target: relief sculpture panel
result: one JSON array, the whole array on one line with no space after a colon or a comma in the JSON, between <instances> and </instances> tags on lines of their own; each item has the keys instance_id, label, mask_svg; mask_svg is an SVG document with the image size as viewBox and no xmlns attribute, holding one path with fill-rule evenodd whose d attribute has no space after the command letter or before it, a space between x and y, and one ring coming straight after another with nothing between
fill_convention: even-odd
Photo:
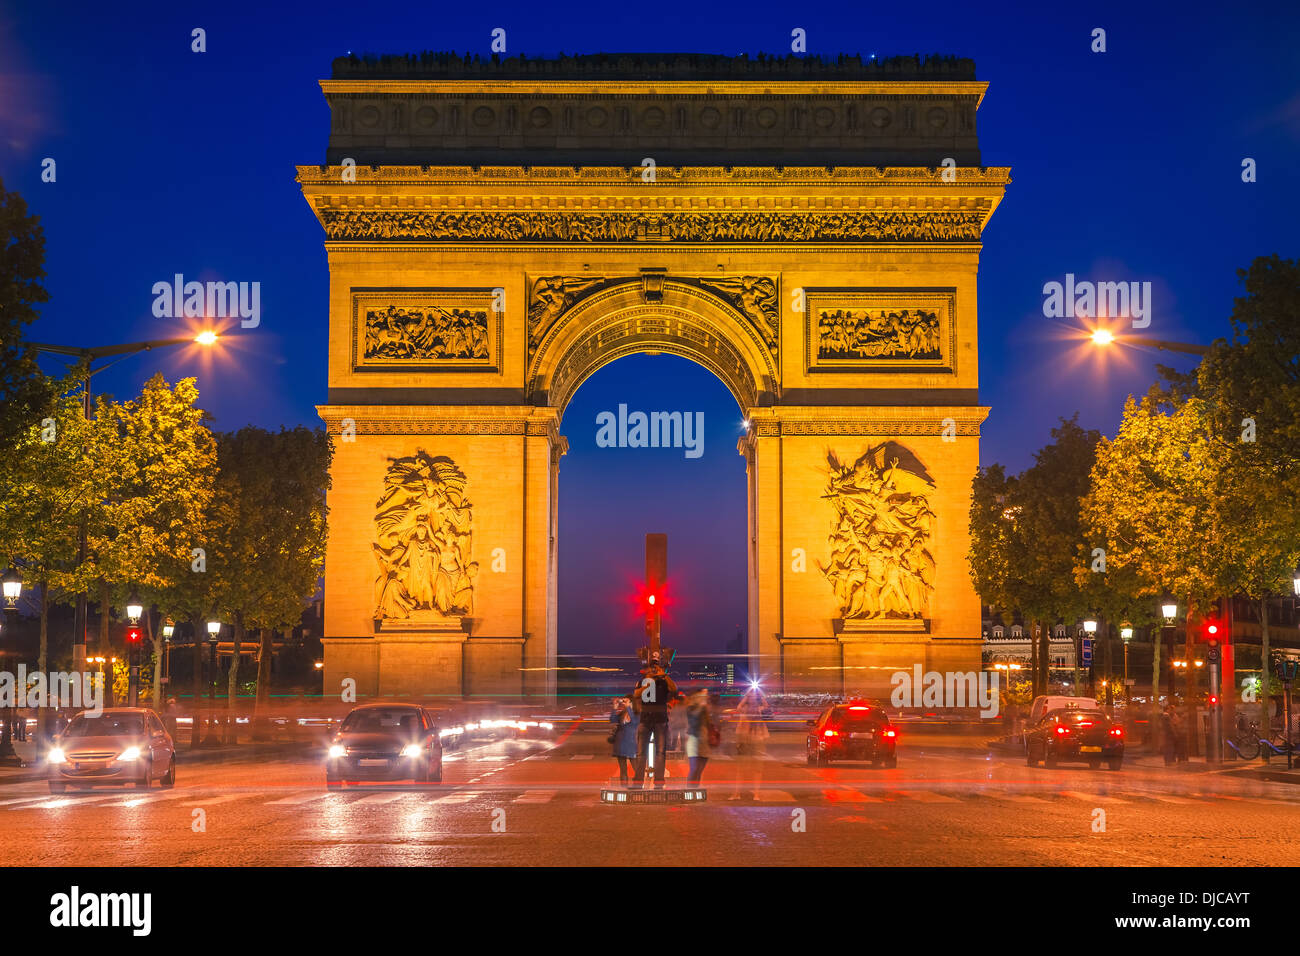
<instances>
[{"instance_id":1,"label":"relief sculpture panel","mask_svg":"<svg viewBox=\"0 0 1300 956\"><path fill-rule=\"evenodd\" d=\"M403 620L416 616L451 618L472 615L477 562L471 560L472 530L472 504L465 498L466 476L451 459L419 450L414 456L392 459L384 480L384 491L376 506L374 552L378 565L375 620Z\"/></svg>"},{"instance_id":2,"label":"relief sculpture panel","mask_svg":"<svg viewBox=\"0 0 1300 956\"><path fill-rule=\"evenodd\" d=\"M391 289L353 289L353 310L352 363L356 371L406 370L495 372L499 369L503 316L494 309L491 289Z\"/></svg>"},{"instance_id":3,"label":"relief sculpture panel","mask_svg":"<svg viewBox=\"0 0 1300 956\"><path fill-rule=\"evenodd\" d=\"M935 561L929 549L935 514L928 501L934 484L918 461L903 446L891 441L871 448L851 464L842 464L833 452L828 454L829 481L823 498L831 503L834 511L829 539L830 559L821 569L836 596L842 621L878 625L920 623L925 616L935 581Z\"/></svg>"}]
</instances>

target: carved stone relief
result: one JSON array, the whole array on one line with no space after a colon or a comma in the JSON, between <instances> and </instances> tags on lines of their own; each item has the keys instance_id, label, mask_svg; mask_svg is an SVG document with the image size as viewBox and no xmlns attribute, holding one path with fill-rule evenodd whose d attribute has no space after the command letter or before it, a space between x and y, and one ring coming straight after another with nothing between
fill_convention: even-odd
<instances>
[{"instance_id":1,"label":"carved stone relief","mask_svg":"<svg viewBox=\"0 0 1300 956\"><path fill-rule=\"evenodd\" d=\"M933 484L920 464L896 442L886 442L868 449L855 463L843 465L833 453L828 454L829 480L825 497L835 509L829 538L830 560L820 568L835 593L842 620L879 623L917 621L925 616L935 579L935 562L928 548L935 516L927 500Z\"/></svg>"}]
</instances>

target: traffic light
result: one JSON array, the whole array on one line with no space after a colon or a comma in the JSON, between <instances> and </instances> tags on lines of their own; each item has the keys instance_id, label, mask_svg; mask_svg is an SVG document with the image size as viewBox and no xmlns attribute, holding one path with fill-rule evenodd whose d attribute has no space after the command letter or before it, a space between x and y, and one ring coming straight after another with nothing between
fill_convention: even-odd
<instances>
[{"instance_id":1,"label":"traffic light","mask_svg":"<svg viewBox=\"0 0 1300 956\"><path fill-rule=\"evenodd\" d=\"M1220 643L1225 641L1227 637L1227 630L1222 620L1215 618L1208 618L1203 622L1201 630L1202 634L1202 640L1212 643Z\"/></svg>"},{"instance_id":2,"label":"traffic light","mask_svg":"<svg viewBox=\"0 0 1300 956\"><path fill-rule=\"evenodd\" d=\"M140 627L136 626L131 626L127 628L126 637L126 644L131 647L137 647L141 644L142 638L142 631Z\"/></svg>"},{"instance_id":3,"label":"traffic light","mask_svg":"<svg viewBox=\"0 0 1300 956\"><path fill-rule=\"evenodd\" d=\"M1210 694L1207 699L1208 707L1213 708L1219 706L1220 700L1219 696L1216 694Z\"/></svg>"}]
</instances>

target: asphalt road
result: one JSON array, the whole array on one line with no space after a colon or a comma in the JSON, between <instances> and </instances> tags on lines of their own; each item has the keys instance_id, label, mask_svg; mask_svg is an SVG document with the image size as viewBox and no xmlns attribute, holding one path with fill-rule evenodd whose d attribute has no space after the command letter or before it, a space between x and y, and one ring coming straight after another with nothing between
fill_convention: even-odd
<instances>
[{"instance_id":1,"label":"asphalt road","mask_svg":"<svg viewBox=\"0 0 1300 956\"><path fill-rule=\"evenodd\" d=\"M888 771L857 763L807 768L795 734L775 737L758 782L736 780L742 765L723 752L706 771L707 803L663 806L602 805L598 792L616 769L601 732L573 733L552 741L498 740L447 754L444 784L325 790L320 762L310 755L180 767L173 791L104 789L52 798L44 784L31 782L0 786L0 865L188 865L701 865L1223 865L1300 864L1300 843L1275 839L1300 822L1300 787L1246 780L1224 773L1187 773L1131 763L1119 771L1035 767L956 739L914 737L899 744L899 767ZM669 761L670 774L684 776L685 762Z\"/></svg>"}]
</instances>

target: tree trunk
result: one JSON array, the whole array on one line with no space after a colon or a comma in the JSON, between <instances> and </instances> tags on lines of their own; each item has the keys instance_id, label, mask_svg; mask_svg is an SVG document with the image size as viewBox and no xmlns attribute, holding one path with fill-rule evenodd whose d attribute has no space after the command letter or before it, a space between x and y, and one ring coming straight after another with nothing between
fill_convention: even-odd
<instances>
[{"instance_id":1,"label":"tree trunk","mask_svg":"<svg viewBox=\"0 0 1300 956\"><path fill-rule=\"evenodd\" d=\"M1258 691L1260 704L1260 736L1266 739L1270 737L1271 717L1271 700L1269 691L1271 680L1269 656L1270 650L1270 637L1268 615L1268 598L1261 598L1258 604L1261 639L1261 673Z\"/></svg>"},{"instance_id":2,"label":"tree trunk","mask_svg":"<svg viewBox=\"0 0 1300 956\"><path fill-rule=\"evenodd\" d=\"M203 664L200 622L192 617L191 622L193 637L192 647L193 653L192 667L193 679L193 693L191 749L199 748L201 742L203 675Z\"/></svg>"},{"instance_id":3,"label":"tree trunk","mask_svg":"<svg viewBox=\"0 0 1300 956\"><path fill-rule=\"evenodd\" d=\"M272 657L272 629L262 628L259 633L260 640L256 689L254 740L265 740L271 738L270 716L267 712L267 704L269 697Z\"/></svg>"},{"instance_id":4,"label":"tree trunk","mask_svg":"<svg viewBox=\"0 0 1300 956\"><path fill-rule=\"evenodd\" d=\"M1040 696L1039 653L1039 643L1041 635L1038 622L1034 621L1030 632L1031 670L1032 697Z\"/></svg>"},{"instance_id":5,"label":"tree trunk","mask_svg":"<svg viewBox=\"0 0 1300 956\"><path fill-rule=\"evenodd\" d=\"M153 607L144 613L146 633L150 641L153 655L153 678L151 696L151 704L153 709L162 716L165 710L162 699L163 686L161 681L162 673L162 655L161 642L155 635L153 624Z\"/></svg>"},{"instance_id":6,"label":"tree trunk","mask_svg":"<svg viewBox=\"0 0 1300 956\"><path fill-rule=\"evenodd\" d=\"M38 672L44 675L48 675L48 633L49 587L48 582L41 582L40 624L38 658ZM50 716L48 707L39 707L38 712L38 734L42 749L50 737Z\"/></svg>"},{"instance_id":7,"label":"tree trunk","mask_svg":"<svg viewBox=\"0 0 1300 956\"><path fill-rule=\"evenodd\" d=\"M1185 703L1188 724L1187 733L1188 738L1187 757L1194 757L1199 755L1198 744L1199 736L1197 722L1198 713L1197 700L1198 685L1197 674L1198 670L1195 666L1195 650L1193 620L1194 609L1189 605L1185 626L1186 630L1185 634L1186 690L1187 699Z\"/></svg>"},{"instance_id":8,"label":"tree trunk","mask_svg":"<svg viewBox=\"0 0 1300 956\"><path fill-rule=\"evenodd\" d=\"M1040 677L1041 686L1039 692L1040 696L1050 694L1050 645L1051 635L1050 626L1044 621L1041 626L1041 633L1039 637L1039 655Z\"/></svg>"},{"instance_id":9,"label":"tree trunk","mask_svg":"<svg viewBox=\"0 0 1300 956\"><path fill-rule=\"evenodd\" d=\"M1105 700L1105 704L1108 713L1113 713L1114 706L1112 685L1113 672L1112 667L1112 654L1109 622L1103 617L1100 622L1099 631L1103 635L1104 645Z\"/></svg>"},{"instance_id":10,"label":"tree trunk","mask_svg":"<svg viewBox=\"0 0 1300 956\"><path fill-rule=\"evenodd\" d=\"M226 744L237 744L237 724L235 719L238 675L240 660L240 654L244 630L242 612L236 612L234 625L232 629L233 650L228 675L228 684L226 716Z\"/></svg>"},{"instance_id":11,"label":"tree trunk","mask_svg":"<svg viewBox=\"0 0 1300 956\"><path fill-rule=\"evenodd\" d=\"M1162 745L1161 734L1160 684L1161 680L1160 673L1161 652L1163 641L1163 627L1154 628L1153 639L1151 695L1151 705L1149 715L1149 736L1158 746Z\"/></svg>"},{"instance_id":12,"label":"tree trunk","mask_svg":"<svg viewBox=\"0 0 1300 956\"><path fill-rule=\"evenodd\" d=\"M115 666L112 661L112 649L110 644L109 625L109 588L106 579L101 578L98 583L100 620L98 641L99 649L98 655L105 658L109 676L106 683L106 695L105 706L110 707L115 706L114 681L115 675Z\"/></svg>"}]
</instances>

